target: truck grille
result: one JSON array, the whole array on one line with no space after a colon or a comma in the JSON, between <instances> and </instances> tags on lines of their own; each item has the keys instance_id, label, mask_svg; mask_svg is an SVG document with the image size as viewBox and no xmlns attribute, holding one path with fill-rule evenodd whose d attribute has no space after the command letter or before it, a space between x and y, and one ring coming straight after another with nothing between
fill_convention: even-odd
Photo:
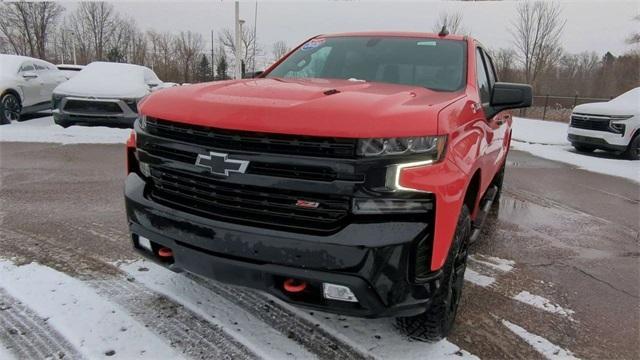
<instances>
[{"instance_id":1,"label":"truck grille","mask_svg":"<svg viewBox=\"0 0 640 360\"><path fill-rule=\"evenodd\" d=\"M269 176L320 181L332 181L337 179L337 175L335 171L329 167L292 165L284 163L274 163L251 161L247 172L248 174ZM195 164L198 153L194 151L181 150L159 144L146 144L141 149L154 156L190 164Z\"/></svg>"},{"instance_id":2,"label":"truck grille","mask_svg":"<svg viewBox=\"0 0 640 360\"><path fill-rule=\"evenodd\" d=\"M268 153L339 158L350 158L355 157L357 140L351 139L275 134L228 130L171 122L153 118L147 118L147 125L146 130L151 134L170 139L192 143L223 150L235 150Z\"/></svg>"},{"instance_id":3,"label":"truck grille","mask_svg":"<svg viewBox=\"0 0 640 360\"><path fill-rule=\"evenodd\" d=\"M94 114L121 114L122 110L118 104L113 102L94 101L86 100L68 100L64 107L64 111L73 113Z\"/></svg>"},{"instance_id":4,"label":"truck grille","mask_svg":"<svg viewBox=\"0 0 640 360\"><path fill-rule=\"evenodd\" d=\"M616 132L610 128L610 120L606 118L600 118L590 117L587 115L572 115L570 125L571 127L589 130L603 131L610 132Z\"/></svg>"},{"instance_id":5,"label":"truck grille","mask_svg":"<svg viewBox=\"0 0 640 360\"><path fill-rule=\"evenodd\" d=\"M152 166L151 171L150 195L155 201L184 211L219 220L250 225L306 232L325 233L340 230L349 213L350 201L345 197L333 197L324 195L295 193L289 191L223 182L204 176ZM317 208L307 208L296 205L301 199L307 204L314 203L318 204Z\"/></svg>"}]
</instances>

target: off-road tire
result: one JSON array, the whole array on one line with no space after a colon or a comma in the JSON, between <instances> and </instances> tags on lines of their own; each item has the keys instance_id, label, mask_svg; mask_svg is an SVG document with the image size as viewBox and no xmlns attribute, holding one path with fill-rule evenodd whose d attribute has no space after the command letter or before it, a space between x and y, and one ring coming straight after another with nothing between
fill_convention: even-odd
<instances>
[{"instance_id":1,"label":"off-road tire","mask_svg":"<svg viewBox=\"0 0 640 360\"><path fill-rule=\"evenodd\" d=\"M10 124L12 120L19 121L21 108L20 99L12 93L4 93L0 98L0 125ZM7 117L5 109L6 104L13 104L13 105L17 111L17 117L13 118Z\"/></svg>"},{"instance_id":2,"label":"off-road tire","mask_svg":"<svg viewBox=\"0 0 640 360\"><path fill-rule=\"evenodd\" d=\"M637 134L632 140L628 146L625 152L623 153L624 157L630 160L640 160L640 134Z\"/></svg>"},{"instance_id":3,"label":"off-road tire","mask_svg":"<svg viewBox=\"0 0 640 360\"><path fill-rule=\"evenodd\" d=\"M432 299L432 303L426 312L412 317L401 317L396 319L397 327L411 338L420 341L434 342L440 340L448 335L453 326L457 312L458 305L461 297L468 255L469 238L471 230L471 222L469 209L463 205L458 221L453 243L446 263L443 270L443 280L440 287Z\"/></svg>"},{"instance_id":4,"label":"off-road tire","mask_svg":"<svg viewBox=\"0 0 640 360\"><path fill-rule=\"evenodd\" d=\"M573 144L573 146L576 150L576 151L584 153L590 153L595 151L596 149L597 148L586 145L577 144Z\"/></svg>"}]
</instances>

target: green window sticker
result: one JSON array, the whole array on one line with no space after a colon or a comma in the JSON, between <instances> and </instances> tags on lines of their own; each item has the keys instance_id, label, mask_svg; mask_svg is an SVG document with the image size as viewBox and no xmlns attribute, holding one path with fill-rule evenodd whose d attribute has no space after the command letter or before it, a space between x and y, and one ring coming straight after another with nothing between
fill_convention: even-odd
<instances>
[{"instance_id":1,"label":"green window sticker","mask_svg":"<svg viewBox=\"0 0 640 360\"><path fill-rule=\"evenodd\" d=\"M418 44L416 45L421 46L435 46L437 45L436 41L420 41L416 43Z\"/></svg>"}]
</instances>

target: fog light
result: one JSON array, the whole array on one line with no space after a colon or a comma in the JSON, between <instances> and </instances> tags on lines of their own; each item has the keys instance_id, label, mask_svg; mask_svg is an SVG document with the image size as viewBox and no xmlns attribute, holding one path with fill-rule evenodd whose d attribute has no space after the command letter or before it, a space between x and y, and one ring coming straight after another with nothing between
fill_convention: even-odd
<instances>
[{"instance_id":1,"label":"fog light","mask_svg":"<svg viewBox=\"0 0 640 360\"><path fill-rule=\"evenodd\" d=\"M422 213L427 212L433 209L433 202L429 199L386 199L382 198L378 199L366 199L354 198L353 203L353 214L372 214L395 213Z\"/></svg>"},{"instance_id":2,"label":"fog light","mask_svg":"<svg viewBox=\"0 0 640 360\"><path fill-rule=\"evenodd\" d=\"M143 248L151 252L152 252L152 248L150 240L144 237L140 236L138 236L138 245Z\"/></svg>"},{"instance_id":3,"label":"fog light","mask_svg":"<svg viewBox=\"0 0 640 360\"><path fill-rule=\"evenodd\" d=\"M328 299L343 301L350 302L358 302L357 298L349 288L345 286L328 283L323 283L323 293L325 298Z\"/></svg>"},{"instance_id":4,"label":"fog light","mask_svg":"<svg viewBox=\"0 0 640 360\"><path fill-rule=\"evenodd\" d=\"M150 167L148 163L140 162L139 161L139 165L140 173L145 177L149 177L151 176L151 172Z\"/></svg>"}]
</instances>

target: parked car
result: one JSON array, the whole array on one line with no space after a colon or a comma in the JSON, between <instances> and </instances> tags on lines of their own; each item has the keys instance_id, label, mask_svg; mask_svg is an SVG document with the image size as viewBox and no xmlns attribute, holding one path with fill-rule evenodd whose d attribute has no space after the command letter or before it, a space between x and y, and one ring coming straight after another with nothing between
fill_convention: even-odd
<instances>
[{"instance_id":1,"label":"parked car","mask_svg":"<svg viewBox=\"0 0 640 360\"><path fill-rule=\"evenodd\" d=\"M83 70L85 66L84 65L64 64L58 64L57 67L65 76L68 79L70 79L76 75L82 70Z\"/></svg>"},{"instance_id":2,"label":"parked car","mask_svg":"<svg viewBox=\"0 0 640 360\"><path fill-rule=\"evenodd\" d=\"M0 124L7 124L13 121L18 121L21 115L45 110L51 108L51 97L54 87L67 80L63 74L52 64L45 61L33 58L13 55L0 54Z\"/></svg>"},{"instance_id":3,"label":"parked car","mask_svg":"<svg viewBox=\"0 0 640 360\"><path fill-rule=\"evenodd\" d=\"M134 247L142 254L176 271L185 270L222 281L266 291L289 303L325 311L364 317L398 317L397 325L413 338L432 341L446 336L453 325L462 290L469 244L477 238L486 215L501 189L511 137L512 117L504 110L530 106L533 90L527 85L498 82L493 62L484 47L471 37L441 34L377 32L318 36L306 42L256 78L177 87L151 94L140 103L140 118L127 144L128 174L125 187L126 210Z\"/></svg>"},{"instance_id":4,"label":"parked car","mask_svg":"<svg viewBox=\"0 0 640 360\"><path fill-rule=\"evenodd\" d=\"M607 102L589 103L576 106L573 110L568 131L568 139L578 152L592 152L598 149L617 152L632 160L640 160L640 87L637 87Z\"/></svg>"},{"instance_id":5,"label":"parked car","mask_svg":"<svg viewBox=\"0 0 640 360\"><path fill-rule=\"evenodd\" d=\"M73 125L100 126L131 127L137 116L137 105L139 100L155 89L163 88L164 84L151 69L143 66L119 63L99 62L93 62L87 66L73 78L62 84L55 89L52 97L54 122L64 127Z\"/></svg>"}]
</instances>

